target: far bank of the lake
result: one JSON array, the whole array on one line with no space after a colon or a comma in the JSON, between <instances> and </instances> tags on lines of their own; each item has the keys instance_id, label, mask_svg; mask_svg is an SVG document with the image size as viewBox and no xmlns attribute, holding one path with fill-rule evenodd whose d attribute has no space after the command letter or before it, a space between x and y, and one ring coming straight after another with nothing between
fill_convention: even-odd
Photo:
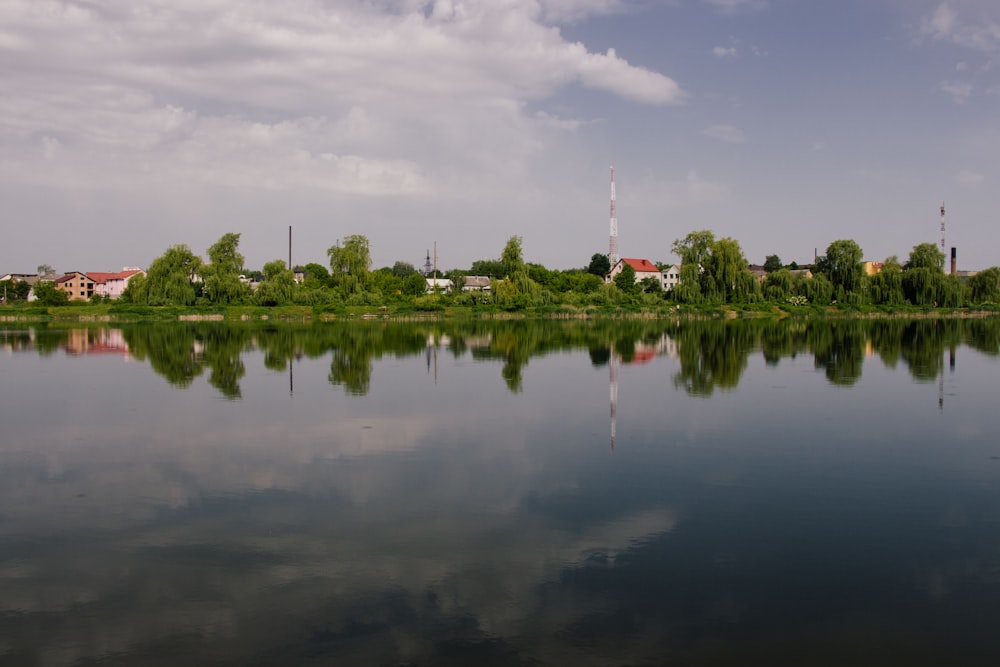
<instances>
[{"instance_id":1,"label":"far bank of the lake","mask_svg":"<svg viewBox=\"0 0 1000 667\"><path fill-rule=\"evenodd\" d=\"M0 322L24 321L43 322L59 321L74 322L197 321L283 321L306 322L320 321L494 319L672 319L803 318L978 318L999 316L1000 310L993 308L926 308L910 306L896 307L781 306L764 304L714 306L666 305L659 307L642 306L592 307L580 308L569 306L507 310L496 308L443 305L432 308L415 308L411 306L349 306L334 308L319 308L307 306L262 307L258 306L199 307L147 306L102 303L51 307L15 306L0 307Z\"/></svg>"}]
</instances>

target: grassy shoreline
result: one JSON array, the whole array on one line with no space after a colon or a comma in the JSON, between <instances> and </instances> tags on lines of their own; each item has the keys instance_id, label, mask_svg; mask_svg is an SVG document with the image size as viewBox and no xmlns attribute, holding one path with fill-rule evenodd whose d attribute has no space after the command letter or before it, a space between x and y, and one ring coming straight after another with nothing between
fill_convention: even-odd
<instances>
[{"instance_id":1,"label":"grassy shoreline","mask_svg":"<svg viewBox=\"0 0 1000 667\"><path fill-rule=\"evenodd\" d=\"M475 319L673 319L798 318L978 318L998 316L1000 311L994 307L974 308L927 308L908 306L893 307L781 306L765 304L708 306L665 305L661 307L638 306L628 307L593 306L584 308L565 306L508 311L478 306L445 306L430 310L404 306L355 306L331 308L317 308L306 306L288 306L272 307L246 306L209 307L135 306L123 304L92 304L51 307L23 306L0 306L0 322L110 322L216 321L225 322L250 321L307 322L371 320L420 321Z\"/></svg>"}]
</instances>

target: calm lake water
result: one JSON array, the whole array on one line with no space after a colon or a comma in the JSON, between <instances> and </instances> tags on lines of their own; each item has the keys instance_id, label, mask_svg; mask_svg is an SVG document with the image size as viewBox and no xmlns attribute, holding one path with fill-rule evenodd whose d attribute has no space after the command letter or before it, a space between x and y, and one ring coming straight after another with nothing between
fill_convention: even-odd
<instances>
[{"instance_id":1,"label":"calm lake water","mask_svg":"<svg viewBox=\"0 0 1000 667\"><path fill-rule=\"evenodd\" d=\"M0 323L0 665L1000 665L1000 320L953 320L347 324L229 326L206 323L74 327Z\"/></svg>"}]
</instances>

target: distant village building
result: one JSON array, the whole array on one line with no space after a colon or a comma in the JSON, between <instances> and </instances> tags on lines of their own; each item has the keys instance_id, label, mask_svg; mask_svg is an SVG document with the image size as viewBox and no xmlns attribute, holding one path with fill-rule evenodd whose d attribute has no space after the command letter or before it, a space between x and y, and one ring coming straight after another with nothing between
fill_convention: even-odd
<instances>
[{"instance_id":1,"label":"distant village building","mask_svg":"<svg viewBox=\"0 0 1000 667\"><path fill-rule=\"evenodd\" d=\"M68 272L53 281L56 289L65 292L70 300L88 300L95 295L112 299L116 299L121 297L129 282L136 275L146 275L145 271L137 267L127 267L119 272Z\"/></svg>"},{"instance_id":2,"label":"distant village building","mask_svg":"<svg viewBox=\"0 0 1000 667\"><path fill-rule=\"evenodd\" d=\"M867 276L873 276L877 274L881 271L884 266L884 262L865 261L861 263L864 271Z\"/></svg>"},{"instance_id":3,"label":"distant village building","mask_svg":"<svg viewBox=\"0 0 1000 667\"><path fill-rule=\"evenodd\" d=\"M66 293L69 300L89 300L93 294L95 286L94 281L85 274L77 271L65 273L65 274L55 279L54 284L57 289Z\"/></svg>"},{"instance_id":4,"label":"distant village building","mask_svg":"<svg viewBox=\"0 0 1000 667\"><path fill-rule=\"evenodd\" d=\"M114 299L120 298L124 292L130 280L137 275L145 276L146 272L140 268L136 267L125 267L121 272L88 272L87 275L94 283L94 293L105 298Z\"/></svg>"},{"instance_id":5,"label":"distant village building","mask_svg":"<svg viewBox=\"0 0 1000 667\"><path fill-rule=\"evenodd\" d=\"M491 289L491 280L489 276L465 276L463 285L460 291L482 291L489 292Z\"/></svg>"},{"instance_id":6,"label":"distant village building","mask_svg":"<svg viewBox=\"0 0 1000 667\"><path fill-rule=\"evenodd\" d=\"M440 278L425 278L427 286L426 291L428 294L438 292L451 293L454 286L453 280Z\"/></svg>"},{"instance_id":7,"label":"distant village building","mask_svg":"<svg viewBox=\"0 0 1000 667\"><path fill-rule=\"evenodd\" d=\"M662 270L664 290L671 291L676 288L680 281L680 264L675 264Z\"/></svg>"},{"instance_id":8,"label":"distant village building","mask_svg":"<svg viewBox=\"0 0 1000 667\"><path fill-rule=\"evenodd\" d=\"M635 272L635 278L636 282L641 282L646 278L652 277L659 283L662 289L666 290L666 279L664 274L666 270L661 271L656 265L647 259L641 258L620 258L605 276L605 283L612 283L617 275L624 269L625 265L630 265Z\"/></svg>"},{"instance_id":9,"label":"distant village building","mask_svg":"<svg viewBox=\"0 0 1000 667\"><path fill-rule=\"evenodd\" d=\"M749 264L748 269L752 275L756 278L759 283L763 283L767 275L767 271L763 265Z\"/></svg>"}]
</instances>

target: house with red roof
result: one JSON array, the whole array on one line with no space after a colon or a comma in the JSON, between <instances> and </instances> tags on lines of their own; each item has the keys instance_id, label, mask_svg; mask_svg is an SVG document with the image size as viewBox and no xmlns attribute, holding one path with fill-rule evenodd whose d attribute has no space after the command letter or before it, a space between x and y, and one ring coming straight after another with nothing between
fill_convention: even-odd
<instances>
[{"instance_id":1,"label":"house with red roof","mask_svg":"<svg viewBox=\"0 0 1000 667\"><path fill-rule=\"evenodd\" d=\"M93 293L106 298L116 299L121 297L130 280L137 275L145 276L146 272L140 268L134 267L127 267L119 272L88 272L87 275L94 282Z\"/></svg>"},{"instance_id":2,"label":"house with red roof","mask_svg":"<svg viewBox=\"0 0 1000 667\"><path fill-rule=\"evenodd\" d=\"M635 272L635 278L636 282L640 282L648 277L652 277L660 284L661 288L665 290L667 281L666 270L662 271L653 263L647 259L641 258L621 258L611 269L606 275L605 280L606 283L612 283L614 279L623 269L626 264L632 267Z\"/></svg>"},{"instance_id":3,"label":"house with red roof","mask_svg":"<svg viewBox=\"0 0 1000 667\"><path fill-rule=\"evenodd\" d=\"M69 272L55 279L54 283L56 288L66 292L70 300L88 300L95 295L113 299L120 298L131 279L137 275L146 275L144 270L134 267L127 267L119 272Z\"/></svg>"}]
</instances>

